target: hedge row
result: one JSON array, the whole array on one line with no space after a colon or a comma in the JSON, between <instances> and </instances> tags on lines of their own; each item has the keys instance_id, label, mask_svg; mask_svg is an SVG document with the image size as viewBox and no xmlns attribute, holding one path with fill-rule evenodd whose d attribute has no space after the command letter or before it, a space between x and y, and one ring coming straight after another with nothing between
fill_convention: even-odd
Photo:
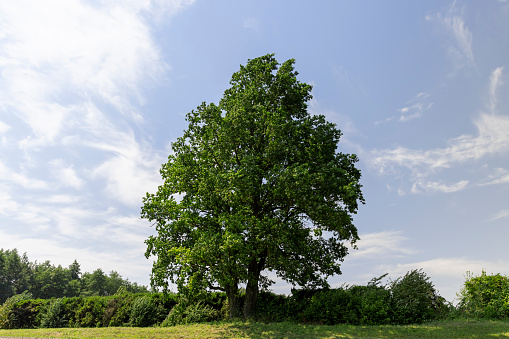
<instances>
[{"instance_id":1,"label":"hedge row","mask_svg":"<svg viewBox=\"0 0 509 339\"><path fill-rule=\"evenodd\" d=\"M216 320L221 316L221 310L226 303L226 295L219 293L204 294L199 301L192 303L176 295L159 293L149 294L128 294L109 296L77 297L54 299L32 299L28 292L9 298L0 308L0 329L29 328L89 327L126 326L144 327L164 324L171 325L193 322Z\"/></svg>"},{"instance_id":2,"label":"hedge row","mask_svg":"<svg viewBox=\"0 0 509 339\"><path fill-rule=\"evenodd\" d=\"M423 272L415 270L385 286L380 284L382 277L374 279L365 286L348 286L336 289L316 290L293 290L291 295L287 296L264 292L259 293L255 320L272 322L289 321L308 323L332 324L345 323L358 325L399 324L419 323L445 316L453 309L436 292L432 284ZM223 319L228 318L228 307L226 295L222 293L204 293L190 300L171 294L124 294L102 297L77 297L45 300L41 299L32 299L28 292L9 298L0 308L0 328L75 327L138 326L166 326Z\"/></svg>"},{"instance_id":3,"label":"hedge row","mask_svg":"<svg viewBox=\"0 0 509 339\"><path fill-rule=\"evenodd\" d=\"M355 286L318 291L294 290L291 295L287 297L262 292L259 297L257 313L258 320L267 321L293 321L305 323L315 323L331 325L343 323L357 325L410 324L423 322L449 316L454 307L441 298L423 271L415 270L408 273L403 277L391 282L388 286L381 286L380 281L384 276L374 279L365 286Z\"/></svg>"}]
</instances>

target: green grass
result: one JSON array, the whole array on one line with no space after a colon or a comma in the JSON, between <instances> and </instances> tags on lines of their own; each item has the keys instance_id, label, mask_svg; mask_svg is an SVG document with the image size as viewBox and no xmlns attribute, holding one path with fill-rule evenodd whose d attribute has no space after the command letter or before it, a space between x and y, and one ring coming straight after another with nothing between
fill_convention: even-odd
<instances>
[{"instance_id":1,"label":"green grass","mask_svg":"<svg viewBox=\"0 0 509 339\"><path fill-rule=\"evenodd\" d=\"M57 338L148 338L152 339L167 338L470 338L509 337L509 321L473 320L447 320L418 325L396 326L362 326L340 325L333 326L317 325L307 325L288 323L273 323L269 324L253 322L222 322L160 328L156 327L148 328L113 327L103 328L73 328L51 329L13 330L0 330L0 336L22 337Z\"/></svg>"}]
</instances>

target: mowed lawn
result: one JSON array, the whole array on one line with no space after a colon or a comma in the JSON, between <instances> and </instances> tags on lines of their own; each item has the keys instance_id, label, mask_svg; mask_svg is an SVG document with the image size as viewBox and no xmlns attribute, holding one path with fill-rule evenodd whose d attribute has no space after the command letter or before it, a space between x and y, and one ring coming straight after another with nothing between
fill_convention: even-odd
<instances>
[{"instance_id":1,"label":"mowed lawn","mask_svg":"<svg viewBox=\"0 0 509 339\"><path fill-rule=\"evenodd\" d=\"M450 320L434 322L420 325L392 326L363 326L341 325L332 326L285 323L225 322L186 325L164 328L155 327L147 328L116 327L104 328L73 328L51 329L13 330L0 330L0 337L71 338L148 338L152 339L167 338L485 338L496 337L500 338L509 337L509 321L471 320Z\"/></svg>"}]
</instances>

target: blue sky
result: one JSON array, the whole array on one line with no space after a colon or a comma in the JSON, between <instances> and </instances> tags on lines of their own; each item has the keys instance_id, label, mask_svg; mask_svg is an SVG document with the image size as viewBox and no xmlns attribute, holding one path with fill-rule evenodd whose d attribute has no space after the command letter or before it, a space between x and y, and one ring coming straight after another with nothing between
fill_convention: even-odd
<instances>
[{"instance_id":1,"label":"blue sky","mask_svg":"<svg viewBox=\"0 0 509 339\"><path fill-rule=\"evenodd\" d=\"M359 155L366 201L354 219L362 239L343 263L343 275L330 278L332 287L345 283L362 284L387 272L394 279L413 269L424 268L442 295L451 301L459 290L467 271L508 274L509 166L509 2L500 0L472 1L274 1L112 0L108 1L52 0L20 0L0 2L0 248L26 251L30 259L68 266L76 258L86 272L97 268L117 271L124 277L142 284L149 284L151 261L144 258L144 240L155 231L148 222L139 218L142 197L161 183L158 171L170 152L170 145L186 128L185 115L203 101L218 103L232 75L246 60L274 52L280 62L294 57L300 81L314 85L309 111L336 123L344 134L339 149ZM290 287L280 280L272 290L286 294Z\"/></svg>"}]
</instances>

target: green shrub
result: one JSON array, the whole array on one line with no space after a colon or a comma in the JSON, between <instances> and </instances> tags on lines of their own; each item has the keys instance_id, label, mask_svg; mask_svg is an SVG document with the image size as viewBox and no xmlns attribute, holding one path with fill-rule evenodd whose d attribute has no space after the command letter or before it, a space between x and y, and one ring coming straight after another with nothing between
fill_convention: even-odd
<instances>
[{"instance_id":1,"label":"green shrub","mask_svg":"<svg viewBox=\"0 0 509 339\"><path fill-rule=\"evenodd\" d=\"M288 298L288 306L287 313L289 317L288 320L300 322L305 322L307 321L303 315L305 310L311 302L312 297L316 294L320 293L324 290L320 289L313 290L309 289L292 289L291 294Z\"/></svg>"},{"instance_id":2,"label":"green shrub","mask_svg":"<svg viewBox=\"0 0 509 339\"><path fill-rule=\"evenodd\" d=\"M34 328L39 327L40 322L39 315L40 311L48 304L49 300L38 299L24 300L18 302L14 305L12 309L13 319L11 324L11 328L17 328L15 329L26 328Z\"/></svg>"},{"instance_id":3,"label":"green shrub","mask_svg":"<svg viewBox=\"0 0 509 339\"><path fill-rule=\"evenodd\" d=\"M289 311L289 307L291 299L283 295L279 295L269 292L260 292L258 296L257 303L257 308L255 318L260 321L273 322L281 322L289 320L291 314Z\"/></svg>"},{"instance_id":4,"label":"green shrub","mask_svg":"<svg viewBox=\"0 0 509 339\"><path fill-rule=\"evenodd\" d=\"M359 324L359 300L347 289L340 288L321 291L313 295L309 303L303 312L304 321L313 323L317 323L331 325L343 323L344 324Z\"/></svg>"},{"instance_id":5,"label":"green shrub","mask_svg":"<svg viewBox=\"0 0 509 339\"><path fill-rule=\"evenodd\" d=\"M430 279L422 270L413 270L409 272L403 277L397 279L390 284L390 289L392 293L394 316L394 322L397 324L404 324L421 323L428 320L436 319L437 317L445 307L443 298L439 296Z\"/></svg>"},{"instance_id":6,"label":"green shrub","mask_svg":"<svg viewBox=\"0 0 509 339\"><path fill-rule=\"evenodd\" d=\"M135 297L134 295L114 295L116 296L108 300L103 316L102 323L102 327L113 326L127 326L129 322L129 316L131 312L131 307Z\"/></svg>"},{"instance_id":7,"label":"green shrub","mask_svg":"<svg viewBox=\"0 0 509 339\"><path fill-rule=\"evenodd\" d=\"M150 295L145 295L135 299L132 305L130 315L130 320L129 322L130 326L143 327L150 326L158 322L159 315L164 312L162 305L157 305L151 297Z\"/></svg>"},{"instance_id":8,"label":"green shrub","mask_svg":"<svg viewBox=\"0 0 509 339\"><path fill-rule=\"evenodd\" d=\"M77 310L74 315L74 320L73 324L77 327L101 327L103 323L102 321L105 311L107 302L109 298L105 297L93 296L95 297L88 297L82 299L83 303Z\"/></svg>"},{"instance_id":9,"label":"green shrub","mask_svg":"<svg viewBox=\"0 0 509 339\"><path fill-rule=\"evenodd\" d=\"M40 326L44 328L55 328L66 327L67 323L63 310L62 303L62 299L54 299L40 314Z\"/></svg>"},{"instance_id":10,"label":"green shrub","mask_svg":"<svg viewBox=\"0 0 509 339\"><path fill-rule=\"evenodd\" d=\"M358 303L359 324L366 325L380 325L392 323L393 314L392 309L392 300L390 291L384 287L380 286L367 285L369 286L354 286L349 288L349 292L357 299Z\"/></svg>"},{"instance_id":11,"label":"green shrub","mask_svg":"<svg viewBox=\"0 0 509 339\"><path fill-rule=\"evenodd\" d=\"M459 295L460 299L459 308L462 313L468 317L472 317L496 319L505 319L509 317L509 278L499 274L493 275L489 275L483 270L481 275L475 278L467 271L467 278Z\"/></svg>"},{"instance_id":12,"label":"green shrub","mask_svg":"<svg viewBox=\"0 0 509 339\"><path fill-rule=\"evenodd\" d=\"M7 299L0 308L0 329L9 329L14 328L14 322L16 321L15 316L13 312L14 306L19 302L24 300L28 300L32 298L32 294L26 291L23 292L23 293L12 296Z\"/></svg>"},{"instance_id":13,"label":"green shrub","mask_svg":"<svg viewBox=\"0 0 509 339\"><path fill-rule=\"evenodd\" d=\"M218 318L219 312L211 307L212 306L206 304L202 300L194 303L189 302L189 300L185 298L181 298L179 302L174 306L168 314L164 321L162 322L161 326L165 327L185 324L205 322L215 320Z\"/></svg>"},{"instance_id":14,"label":"green shrub","mask_svg":"<svg viewBox=\"0 0 509 339\"><path fill-rule=\"evenodd\" d=\"M80 323L78 318L76 314L83 306L85 302L86 298L84 297L73 297L69 298L62 298L62 304L63 312L65 316L68 321L68 327L79 327Z\"/></svg>"}]
</instances>

